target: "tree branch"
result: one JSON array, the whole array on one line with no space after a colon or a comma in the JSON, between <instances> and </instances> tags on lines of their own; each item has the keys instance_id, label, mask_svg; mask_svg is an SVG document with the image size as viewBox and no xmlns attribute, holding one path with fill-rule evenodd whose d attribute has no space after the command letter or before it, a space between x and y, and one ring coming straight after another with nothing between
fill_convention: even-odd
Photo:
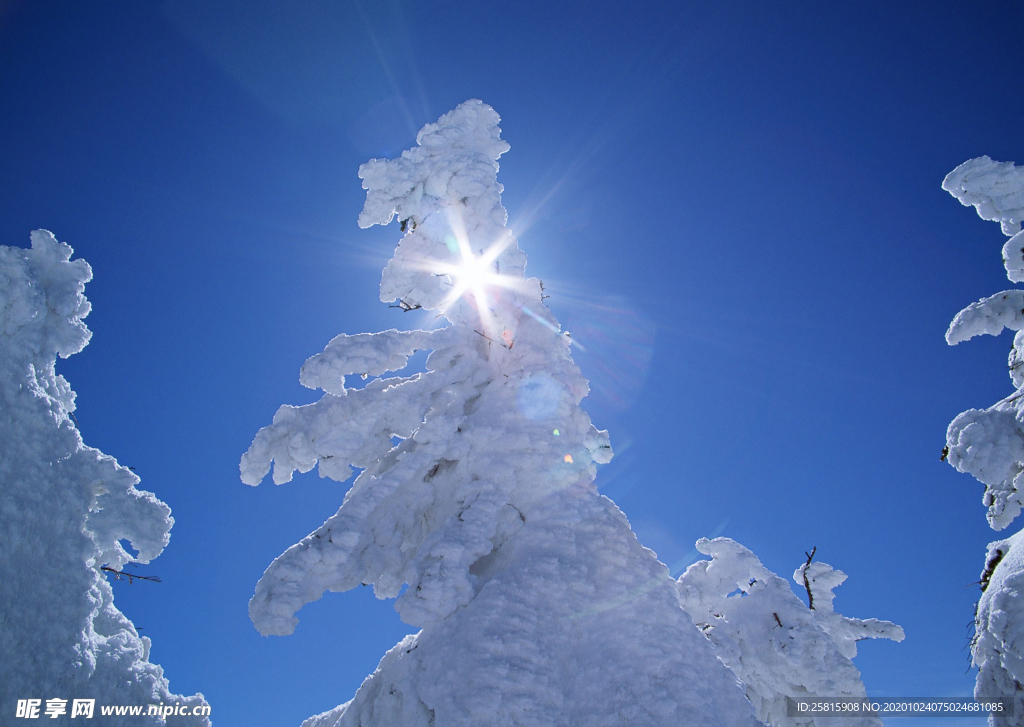
<instances>
[{"instance_id":1,"label":"tree branch","mask_svg":"<svg viewBox=\"0 0 1024 727\"><path fill-rule=\"evenodd\" d=\"M117 570L108 566L101 566L99 570L113 573L115 580L119 580L123 577L127 578L130 585L133 583L133 579L137 579L155 582L161 582L160 578L156 576L146 576L128 572Z\"/></svg>"},{"instance_id":2,"label":"tree branch","mask_svg":"<svg viewBox=\"0 0 1024 727\"><path fill-rule=\"evenodd\" d=\"M420 309L422 308L421 304L412 305L408 303L403 299L400 299L397 305L388 304L388 307L400 309L404 312L408 312L414 310Z\"/></svg>"},{"instance_id":3,"label":"tree branch","mask_svg":"<svg viewBox=\"0 0 1024 727\"><path fill-rule=\"evenodd\" d=\"M815 545L809 553L805 551L805 555L808 557L804 567L803 576L803 581L808 597L810 610L814 610L814 599L812 590L807 575L807 568L811 563L816 551L816 547Z\"/></svg>"}]
</instances>

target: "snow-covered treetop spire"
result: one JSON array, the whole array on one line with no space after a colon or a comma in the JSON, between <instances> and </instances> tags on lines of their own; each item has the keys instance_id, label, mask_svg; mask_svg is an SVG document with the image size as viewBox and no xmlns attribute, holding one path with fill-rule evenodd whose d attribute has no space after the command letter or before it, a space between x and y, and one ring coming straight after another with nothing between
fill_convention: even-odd
<instances>
[{"instance_id":1,"label":"snow-covered treetop spire","mask_svg":"<svg viewBox=\"0 0 1024 727\"><path fill-rule=\"evenodd\" d=\"M471 322L482 317L488 331L502 335L509 320L489 320L491 314L486 288L523 288L526 259L506 225L507 215L499 197L503 187L497 182L498 158L510 147L500 138L499 117L492 108L478 100L467 101L418 132L417 146L393 160L371 160L358 170L368 197L358 221L361 227L388 223L397 215L406 234L382 275L381 298L384 302L399 301L403 307L443 311L452 322ZM467 305L471 296L474 306Z\"/></svg>"},{"instance_id":2,"label":"snow-covered treetop spire","mask_svg":"<svg viewBox=\"0 0 1024 727\"><path fill-rule=\"evenodd\" d=\"M500 208L500 185L496 185L497 159L510 148L500 137L499 116L491 107L478 100L469 100L442 116L437 122L425 125L416 136L417 146L403 152L397 160L374 159L360 167L359 175L367 192L367 199L359 219L359 227L366 228L376 224L388 224L396 214L403 221L417 218L422 221L450 200L471 196L477 199L487 196L492 208Z\"/></svg>"},{"instance_id":3,"label":"snow-covered treetop spire","mask_svg":"<svg viewBox=\"0 0 1024 727\"><path fill-rule=\"evenodd\" d=\"M570 355L570 341L542 301L540 281L524 278L525 258L506 226L496 159L509 147L500 139L497 113L480 101L468 101L419 132L419 145L391 161L374 160L359 169L368 198L359 224L385 224L397 216L405 234L382 276L381 298L405 308L434 310L450 323L444 328L338 336L302 367L301 383L325 391L320 401L305 407L283 406L241 459L242 479L255 486L273 466L276 484L318 466L320 475L343 481L362 467L336 515L273 561L258 583L248 611L261 634L291 634L299 608L325 593L371 583L378 598L392 597L403 620L422 629L392 648L350 701L306 722L307 727L363 727L500 724L539 725L757 725L738 683L680 607L667 567L638 543L623 514L593 486L598 466L613 456L606 432L598 431L579 405L589 388ZM380 378L403 367L415 350L430 350L424 374ZM374 377L362 389L345 386L351 373Z\"/></svg>"},{"instance_id":4,"label":"snow-covered treetop spire","mask_svg":"<svg viewBox=\"0 0 1024 727\"><path fill-rule=\"evenodd\" d=\"M534 503L568 486L591 486L598 465L612 458L606 432L598 432L578 405L589 389L569 354L570 341L542 301L539 281L523 279L526 260L506 226L496 159L509 147L499 136L498 115L487 105L475 100L464 103L418 133L419 145L394 160L374 160L359 168L368 197L359 224L385 224L398 215L405 233L382 276L381 298L412 309L440 310L452 325L432 331L386 331L374 334L339 335L302 367L301 383L326 392L321 401L306 407L282 406L271 425L260 431L241 463L242 480L258 485L274 462L274 482L281 484L319 464L320 475L343 481L353 474L350 465L364 469L336 516L268 568L250 605L250 614L263 633L290 633L296 609L328 590L341 590L372 582L379 597L396 596L409 583L397 606L406 620L417 626L443 617L471 598L479 578L468 568L518 530ZM345 388L347 374L377 376L403 368L414 350L432 350L425 375L375 379L359 390ZM320 560L319 567L296 569L295 560Z\"/></svg>"}]
</instances>

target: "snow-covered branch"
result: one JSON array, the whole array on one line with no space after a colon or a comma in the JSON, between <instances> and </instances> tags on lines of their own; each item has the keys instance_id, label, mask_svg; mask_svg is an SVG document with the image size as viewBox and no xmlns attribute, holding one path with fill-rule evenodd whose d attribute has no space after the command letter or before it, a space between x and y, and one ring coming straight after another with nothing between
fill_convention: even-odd
<instances>
[{"instance_id":1,"label":"snow-covered branch","mask_svg":"<svg viewBox=\"0 0 1024 727\"><path fill-rule=\"evenodd\" d=\"M974 206L979 216L984 220L999 222L1005 235L1012 236L1020 232L1020 223L1024 218L1024 167L1019 167L1011 162L997 162L985 155L963 163L947 175L942 184L942 188L958 199L965 206Z\"/></svg>"},{"instance_id":2,"label":"snow-covered branch","mask_svg":"<svg viewBox=\"0 0 1024 727\"><path fill-rule=\"evenodd\" d=\"M813 613L818 623L832 639L842 655L850 659L856 658L858 641L881 638L901 642L905 636L902 628L892 622L875 619L866 620L843 616L834 611L834 589L846 581L848 575L823 562L809 562L801 565L793 574L793 580L799 584L806 585L813 599Z\"/></svg>"},{"instance_id":3,"label":"snow-covered branch","mask_svg":"<svg viewBox=\"0 0 1024 727\"><path fill-rule=\"evenodd\" d=\"M904 637L901 627L886 621L850 619L833 612L833 591L847 576L823 563L803 564L793 576L801 585L806 572L816 607L812 610L802 603L785 580L768 570L751 551L729 538L700 539L695 548L712 559L695 563L676 581L680 604L715 647L717 653L742 682L759 718L777 727L844 725L864 727L882 724L873 717L788 717L786 697L866 697L859 672L850 660L856 653L855 641L864 638L886 638L901 642Z\"/></svg>"}]
</instances>

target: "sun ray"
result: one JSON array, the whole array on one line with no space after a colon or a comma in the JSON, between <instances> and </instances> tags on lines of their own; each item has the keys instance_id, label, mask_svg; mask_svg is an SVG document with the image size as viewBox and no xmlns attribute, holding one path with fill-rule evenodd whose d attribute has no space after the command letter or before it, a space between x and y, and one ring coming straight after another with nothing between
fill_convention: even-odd
<instances>
[{"instance_id":1,"label":"sun ray","mask_svg":"<svg viewBox=\"0 0 1024 727\"><path fill-rule=\"evenodd\" d=\"M479 316L482 329L480 333L489 337L504 336L505 332L497 331L492 309L492 297L498 288L527 292L531 286L520 276L501 274L498 259L515 241L514 235L507 229L495 240L474 250L459 207L453 204L447 208L446 215L451 233L446 240L451 259L445 260L422 257L404 260L404 264L449 279L451 287L448 293L437 307L443 316L461 299L470 296Z\"/></svg>"},{"instance_id":2,"label":"sun ray","mask_svg":"<svg viewBox=\"0 0 1024 727\"><path fill-rule=\"evenodd\" d=\"M506 230L502 236L477 253L473 251L464 221L457 206L453 204L445 211L452 234L448 245L453 253L458 252L459 262L454 262L426 259L413 263L418 267L450 278L453 287L439 307L443 313L467 294L471 295L486 335L493 327L493 318L491 314L488 290L494 287L515 289L523 286L523 280L499 273L497 259L516 239Z\"/></svg>"}]
</instances>

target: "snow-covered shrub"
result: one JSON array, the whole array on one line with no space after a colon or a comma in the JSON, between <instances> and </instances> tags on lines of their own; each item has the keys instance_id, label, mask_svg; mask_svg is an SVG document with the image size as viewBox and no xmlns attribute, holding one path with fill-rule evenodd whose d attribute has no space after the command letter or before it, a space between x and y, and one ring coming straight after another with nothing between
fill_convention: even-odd
<instances>
[{"instance_id":1,"label":"snow-covered shrub","mask_svg":"<svg viewBox=\"0 0 1024 727\"><path fill-rule=\"evenodd\" d=\"M1024 354L1024 290L1008 290L968 306L955 317L945 337L951 346L981 334L998 335L1005 327L1016 332L1009 359L1009 374L1017 391L987 409L962 412L948 427L945 458L960 471L971 474L985 485L983 500L988 509L988 521L994 530L1004 530L1019 514L1024 503ZM975 692L976 699L1014 698L1014 717L992 714L990 725L1018 725L1024 714L1024 546L1021 532L1008 538L990 544L981 582L983 593L977 608L972 658L979 670ZM1024 282L1024 236L1020 224L1024 216L1024 167L994 161L986 156L967 161L948 175L941 186L966 206L974 206L982 219L999 222L1008 239L1003 248L1003 259L1010 281Z\"/></svg>"},{"instance_id":2,"label":"snow-covered shrub","mask_svg":"<svg viewBox=\"0 0 1024 727\"><path fill-rule=\"evenodd\" d=\"M71 416L76 400L68 382L55 371L55 360L81 351L92 336L83 321L91 309L82 291L93 273L82 259L71 261L72 249L42 229L31 234L31 249L0 246L0 711L0 723L13 724L19 699L64 699L70 716L74 699L95 699L95 718L102 704L205 704L201 695L186 697L171 694L161 668L149 662L150 639L139 636L133 624L114 606L112 588L99 569L104 566L119 570L128 563L148 563L166 547L172 522L169 508L151 493L134 487L140 480L113 458L84 445ZM103 717L108 725L164 725L162 716ZM168 717L168 724L208 725L206 717ZM138 554L134 559L119 543L127 539Z\"/></svg>"},{"instance_id":3,"label":"snow-covered shrub","mask_svg":"<svg viewBox=\"0 0 1024 727\"><path fill-rule=\"evenodd\" d=\"M280 408L271 425L261 430L241 462L242 480L255 486L273 466L275 483L319 465L319 475L345 481L353 466L363 468L334 516L272 563L256 587L249 614L263 634L289 634L296 627L295 611L325 593L372 583L377 597L393 597L403 620L422 629L390 650L351 701L306 722L308 726L542 725L546 726L757 725L741 687L681 608L668 569L638 543L621 511L595 489L596 468L613 456L606 432L597 430L579 405L589 388L570 356L570 341L542 300L540 283L524 276L526 258L508 229L497 180L497 158L509 148L500 137L499 116L481 101L469 101L420 130L416 146L393 160L373 160L359 169L368 196L359 225L387 224L397 215L405 234L383 273L380 298L405 308L438 311L448 324L438 329L338 336L303 366L301 382L326 392L314 405ZM430 349L424 374L379 378L404 367L411 352ZM375 377L363 389L348 389L346 375Z\"/></svg>"},{"instance_id":4,"label":"snow-covered shrub","mask_svg":"<svg viewBox=\"0 0 1024 727\"><path fill-rule=\"evenodd\" d=\"M903 629L888 621L852 619L833 612L833 589L847 579L845 574L824 563L807 562L795 571L793 579L806 588L813 608L809 608L796 596L787 581L768 570L752 552L730 538L700 539L696 545L699 552L711 556L711 561L697 561L676 582L681 605L715 647L717 654L745 684L746 692L759 718L777 727L845 725L849 727L873 727L882 723L877 718L856 716L787 717L787 698L837 697L862 698L867 696L859 673L851 660L856 654L856 642L870 637L903 641Z\"/></svg>"}]
</instances>

